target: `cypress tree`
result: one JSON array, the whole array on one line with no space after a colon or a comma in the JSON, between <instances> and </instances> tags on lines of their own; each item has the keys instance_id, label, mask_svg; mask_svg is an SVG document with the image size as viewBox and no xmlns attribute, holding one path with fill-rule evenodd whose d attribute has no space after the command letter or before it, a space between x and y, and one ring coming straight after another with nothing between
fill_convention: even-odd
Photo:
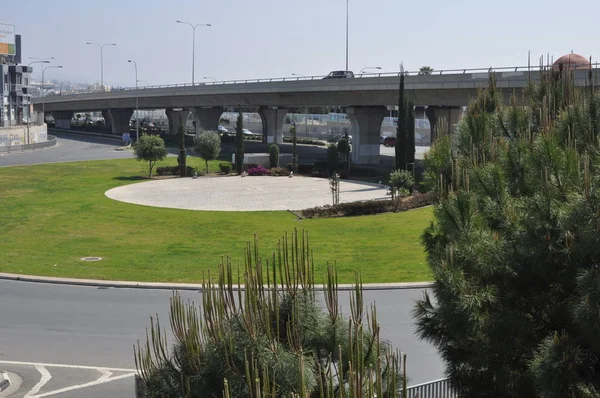
<instances>
[{"instance_id":1,"label":"cypress tree","mask_svg":"<svg viewBox=\"0 0 600 398\"><path fill-rule=\"evenodd\" d=\"M183 118L180 112L179 121L179 132L178 130L180 140L180 144L178 160L180 175L180 177L185 177L187 169L186 160L187 157L185 145L185 127Z\"/></svg>"},{"instance_id":2,"label":"cypress tree","mask_svg":"<svg viewBox=\"0 0 600 398\"><path fill-rule=\"evenodd\" d=\"M407 125L406 118L407 118L405 97L404 93L405 79L403 71L400 77L398 105L398 113L397 132L395 150L395 169L399 170L404 169L406 162L406 143L407 133L406 129Z\"/></svg>"},{"instance_id":3,"label":"cypress tree","mask_svg":"<svg viewBox=\"0 0 600 398\"><path fill-rule=\"evenodd\" d=\"M414 169L415 155L415 123L414 104L411 100L407 104L407 129L406 152L406 160L408 164L412 163Z\"/></svg>"},{"instance_id":4,"label":"cypress tree","mask_svg":"<svg viewBox=\"0 0 600 398\"><path fill-rule=\"evenodd\" d=\"M240 108L236 125L236 136L235 140L236 146L235 158L236 168L236 172L241 175L243 171L243 167L244 155L245 152L244 147L243 122L243 117L242 108Z\"/></svg>"}]
</instances>

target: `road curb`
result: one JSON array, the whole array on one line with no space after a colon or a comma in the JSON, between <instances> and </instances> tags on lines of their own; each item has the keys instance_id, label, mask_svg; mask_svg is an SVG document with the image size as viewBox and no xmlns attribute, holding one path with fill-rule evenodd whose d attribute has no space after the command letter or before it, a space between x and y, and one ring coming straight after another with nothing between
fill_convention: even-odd
<instances>
[{"instance_id":1,"label":"road curb","mask_svg":"<svg viewBox=\"0 0 600 398\"><path fill-rule=\"evenodd\" d=\"M9 387L10 387L10 379L7 373L5 372L1 373L0 374L0 392L4 391L5 390Z\"/></svg>"},{"instance_id":2,"label":"road curb","mask_svg":"<svg viewBox=\"0 0 600 398\"><path fill-rule=\"evenodd\" d=\"M93 287L118 288L146 289L165 290L176 290L201 291L204 286L201 284L169 283L149 282L121 281L110 281L83 279L61 278L54 277L32 276L18 274L0 273L0 280L8 280L26 282ZM406 282L404 283L363 284L363 291L376 290L426 289L432 287L432 282ZM354 285L350 284L339 284L339 290L350 290L354 289ZM234 290L244 290L244 286L238 286L234 285ZM322 285L317 285L315 289L319 290L323 289Z\"/></svg>"}]
</instances>

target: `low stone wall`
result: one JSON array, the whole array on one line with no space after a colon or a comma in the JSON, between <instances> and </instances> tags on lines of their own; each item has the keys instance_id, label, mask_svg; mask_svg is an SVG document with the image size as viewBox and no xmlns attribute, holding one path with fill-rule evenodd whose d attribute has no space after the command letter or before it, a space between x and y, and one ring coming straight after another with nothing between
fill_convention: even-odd
<instances>
[{"instance_id":1,"label":"low stone wall","mask_svg":"<svg viewBox=\"0 0 600 398\"><path fill-rule=\"evenodd\" d=\"M48 140L47 129L47 125L44 124L39 126L35 125L31 125L29 126L25 125L6 127L0 128L0 147L17 146L42 143Z\"/></svg>"}]
</instances>

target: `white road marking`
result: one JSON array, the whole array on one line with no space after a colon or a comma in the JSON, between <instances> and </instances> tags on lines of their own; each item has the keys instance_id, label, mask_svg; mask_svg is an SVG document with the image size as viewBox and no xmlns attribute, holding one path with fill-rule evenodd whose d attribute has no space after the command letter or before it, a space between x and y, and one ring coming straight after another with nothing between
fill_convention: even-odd
<instances>
[{"instance_id":1,"label":"white road marking","mask_svg":"<svg viewBox=\"0 0 600 398\"><path fill-rule=\"evenodd\" d=\"M97 370L101 372L105 370L115 372L137 372L137 370L135 369L114 368L77 365L59 364L43 363L25 362L15 361L8 361L0 360L0 364L17 365L35 366L52 367L79 369Z\"/></svg>"},{"instance_id":2,"label":"white road marking","mask_svg":"<svg viewBox=\"0 0 600 398\"><path fill-rule=\"evenodd\" d=\"M30 398L41 398L50 396L66 392L80 389L110 382L134 376L137 372L135 373L130 373L123 375L117 376L110 378L105 378L106 374L105 374L95 381L79 385L76 385L52 391L42 394L29 397Z\"/></svg>"},{"instance_id":3,"label":"white road marking","mask_svg":"<svg viewBox=\"0 0 600 398\"><path fill-rule=\"evenodd\" d=\"M35 367L40 373L41 374L41 378L39 382L26 394L25 394L24 398L34 398L35 394L39 392L39 391L52 377L50 374L43 365L36 364Z\"/></svg>"}]
</instances>

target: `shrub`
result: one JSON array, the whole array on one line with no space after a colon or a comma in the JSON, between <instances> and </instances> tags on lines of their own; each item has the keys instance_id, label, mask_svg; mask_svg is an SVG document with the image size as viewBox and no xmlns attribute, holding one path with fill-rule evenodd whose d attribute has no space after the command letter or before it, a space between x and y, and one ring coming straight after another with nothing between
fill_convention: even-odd
<instances>
[{"instance_id":1,"label":"shrub","mask_svg":"<svg viewBox=\"0 0 600 398\"><path fill-rule=\"evenodd\" d=\"M389 179L389 183L393 200L396 197L403 197L409 195L414 185L414 181L412 173L408 171L402 170L395 170L390 174Z\"/></svg>"},{"instance_id":2,"label":"shrub","mask_svg":"<svg viewBox=\"0 0 600 398\"><path fill-rule=\"evenodd\" d=\"M165 147L164 141L158 136L143 134L134 146L134 152L138 161L147 161L149 164L149 172L148 176L150 177L152 173L152 170L156 162L164 159L168 153Z\"/></svg>"},{"instance_id":3,"label":"shrub","mask_svg":"<svg viewBox=\"0 0 600 398\"><path fill-rule=\"evenodd\" d=\"M217 159L220 153L221 149L221 141L217 133L212 131L205 131L200 134L196 139L194 144L194 148L197 153L205 160L205 166L207 175L208 173L208 163L209 161Z\"/></svg>"},{"instance_id":4,"label":"shrub","mask_svg":"<svg viewBox=\"0 0 600 398\"><path fill-rule=\"evenodd\" d=\"M262 176L270 174L270 173L269 169L267 169L260 165L256 166L258 167L255 167L248 169L248 175L253 176Z\"/></svg>"},{"instance_id":5,"label":"shrub","mask_svg":"<svg viewBox=\"0 0 600 398\"><path fill-rule=\"evenodd\" d=\"M227 175L230 174L230 173L232 169L232 165L230 164L223 164L223 163L219 165L220 169L222 173Z\"/></svg>"},{"instance_id":6,"label":"shrub","mask_svg":"<svg viewBox=\"0 0 600 398\"><path fill-rule=\"evenodd\" d=\"M165 166L161 167L156 168L156 174L160 176L174 175L178 175L180 174L179 170L179 166ZM192 176L196 169L190 166L186 166L186 176Z\"/></svg>"},{"instance_id":7,"label":"shrub","mask_svg":"<svg viewBox=\"0 0 600 398\"><path fill-rule=\"evenodd\" d=\"M279 167L275 167L270 169L270 174L273 176L288 176L289 174L289 170L286 168Z\"/></svg>"},{"instance_id":8,"label":"shrub","mask_svg":"<svg viewBox=\"0 0 600 398\"><path fill-rule=\"evenodd\" d=\"M305 218L324 218L346 216L355 216L375 214L390 212L406 211L412 209L427 206L436 202L436 195L431 192L429 193L416 195L405 198L399 201L395 200L376 200L341 203L335 206L326 205L302 210L302 216Z\"/></svg>"},{"instance_id":9,"label":"shrub","mask_svg":"<svg viewBox=\"0 0 600 398\"><path fill-rule=\"evenodd\" d=\"M271 144L268 150L269 154L269 158L270 168L277 168L279 165L279 152L280 154L279 148L277 144Z\"/></svg>"},{"instance_id":10,"label":"shrub","mask_svg":"<svg viewBox=\"0 0 600 398\"><path fill-rule=\"evenodd\" d=\"M329 145L325 142L320 140L309 138L304 138L298 137L295 141L299 144L313 145L322 146L326 146ZM293 141L293 137L284 136L283 138L283 142L286 143L292 143Z\"/></svg>"}]
</instances>

